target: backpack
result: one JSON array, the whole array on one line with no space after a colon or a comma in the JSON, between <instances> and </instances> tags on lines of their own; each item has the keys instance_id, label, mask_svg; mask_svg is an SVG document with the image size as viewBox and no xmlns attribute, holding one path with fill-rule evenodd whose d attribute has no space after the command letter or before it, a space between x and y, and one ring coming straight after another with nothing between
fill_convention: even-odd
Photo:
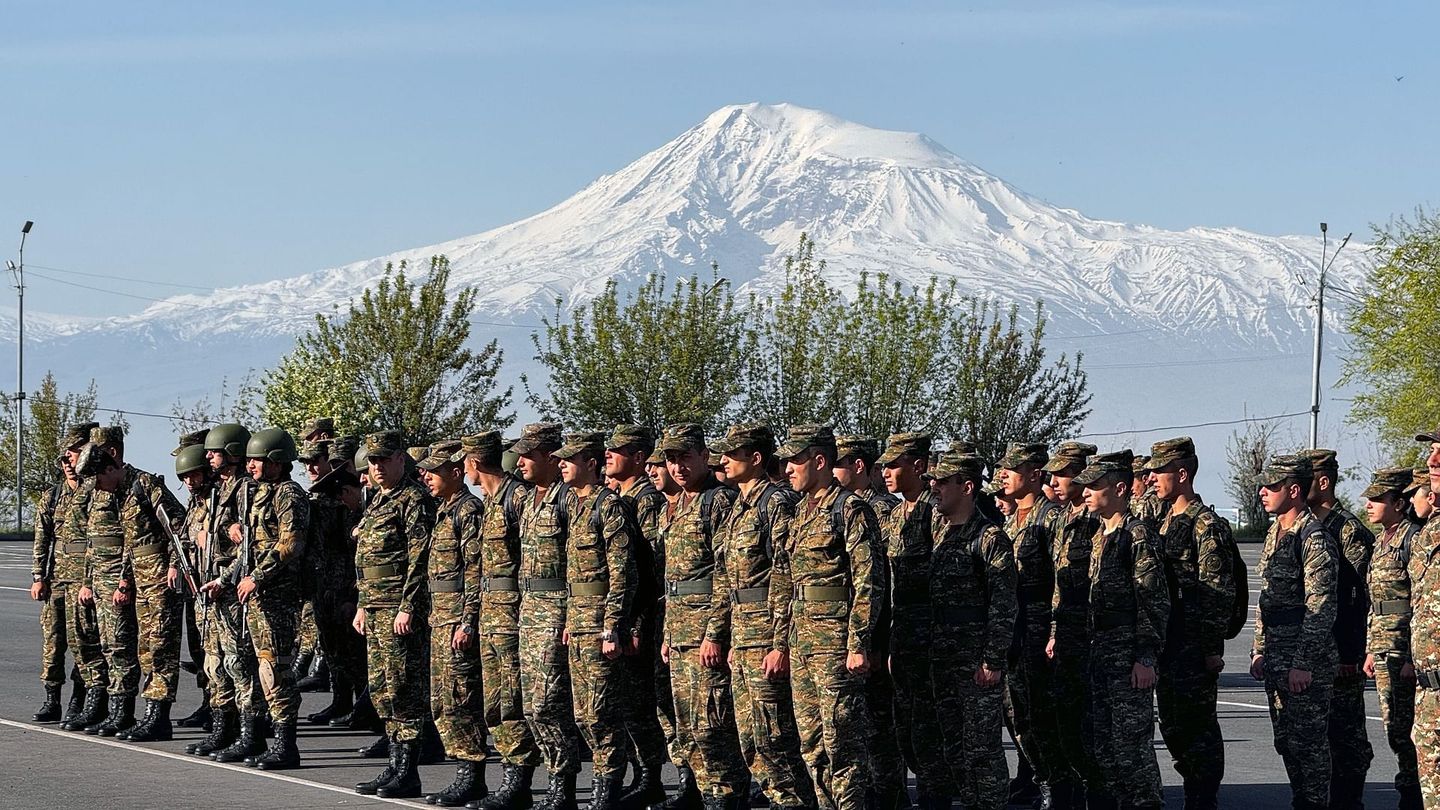
<instances>
[{"instance_id":1,"label":"backpack","mask_svg":"<svg viewBox=\"0 0 1440 810\"><path fill-rule=\"evenodd\" d=\"M1234 594L1225 636L1226 640L1236 638L1249 620L1251 615L1248 567L1241 555L1233 536L1229 521L1210 510L1217 522L1225 539L1225 546L1228 553L1231 572L1234 585Z\"/></svg>"},{"instance_id":2,"label":"backpack","mask_svg":"<svg viewBox=\"0 0 1440 810\"><path fill-rule=\"evenodd\" d=\"M772 500L777 497L793 509L800 499L800 495L792 490L781 488L772 484L766 487L757 502L757 508L761 534L763 539L763 547L767 558L773 560L774 556L770 524L768 511Z\"/></svg>"}]
</instances>

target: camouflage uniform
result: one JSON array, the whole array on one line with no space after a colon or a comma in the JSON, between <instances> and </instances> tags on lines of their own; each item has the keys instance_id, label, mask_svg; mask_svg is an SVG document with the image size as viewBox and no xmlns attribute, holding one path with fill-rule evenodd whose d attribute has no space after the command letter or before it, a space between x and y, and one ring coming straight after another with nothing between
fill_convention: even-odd
<instances>
[{"instance_id":1,"label":"camouflage uniform","mask_svg":"<svg viewBox=\"0 0 1440 810\"><path fill-rule=\"evenodd\" d=\"M1440 566L1436 559L1440 552L1440 510L1432 512L1422 529L1412 540L1408 566L1411 599L1410 654L1415 666L1417 680L1412 738L1417 751L1418 777L1425 806L1429 808L1440 807ZM1440 426L1429 433L1417 436L1417 440L1427 444L1440 442ZM1436 492L1437 482L1433 477L1427 484Z\"/></svg>"},{"instance_id":2,"label":"camouflage uniform","mask_svg":"<svg viewBox=\"0 0 1440 810\"><path fill-rule=\"evenodd\" d=\"M90 478L86 484L88 491L83 500L85 507L85 529L88 545L85 585L94 591L101 646L109 678L108 690L111 700L135 696L139 689L138 634L134 599L124 606L114 606L111 596L123 581L133 582L130 564L125 555L123 531L119 524L118 493L101 491Z\"/></svg>"},{"instance_id":3,"label":"camouflage uniform","mask_svg":"<svg viewBox=\"0 0 1440 810\"><path fill-rule=\"evenodd\" d=\"M241 714L256 715L264 711L264 701L258 676L258 665L245 622L245 614L232 587L221 589L215 598L209 601L205 618L208 642L206 664L212 684L229 683L228 692ZM243 473L218 482L213 514L209 514L208 533L213 549L202 556L202 575L207 581L226 577L238 558L239 546L230 538L229 527L239 525L242 508L254 500L256 483ZM226 693L222 692L217 706L224 708Z\"/></svg>"},{"instance_id":4,"label":"camouflage uniform","mask_svg":"<svg viewBox=\"0 0 1440 810\"><path fill-rule=\"evenodd\" d=\"M80 486L63 479L51 487L36 514L32 561L32 581L46 583L49 590L47 598L41 601L40 621L42 640L40 680L48 687L59 688L66 682L65 654L74 643L74 662L69 677L81 681L79 666L87 654L93 665L98 649L98 637L86 638L84 629L77 625L74 635L66 631L71 611L76 609L70 603L78 603L79 589L76 579L85 541L69 539L65 527L65 520ZM92 648L88 653L81 649L85 644ZM93 630L93 606L89 626Z\"/></svg>"},{"instance_id":5,"label":"camouflage uniform","mask_svg":"<svg viewBox=\"0 0 1440 810\"><path fill-rule=\"evenodd\" d=\"M869 787L870 714L867 705L864 675L852 674L847 667L847 654L873 655L877 615L885 598L883 577L875 564L885 556L873 510L861 499L834 484L798 506L786 547L776 547L775 573L792 581L792 687L801 747L822 810L856 810L865 804ZM810 425L794 427L776 455L785 461L813 448L835 447L830 428ZM783 602L785 596L772 592L771 599ZM871 669L884 664L872 659Z\"/></svg>"},{"instance_id":6,"label":"camouflage uniform","mask_svg":"<svg viewBox=\"0 0 1440 810\"><path fill-rule=\"evenodd\" d=\"M310 601L313 608L316 642L332 672L338 676L335 682L339 688L361 689L367 681L364 638L355 633L352 625L354 607L358 601L355 572L354 517L336 495L310 492L309 499L311 549L309 555L314 585Z\"/></svg>"},{"instance_id":7,"label":"camouflage uniform","mask_svg":"<svg viewBox=\"0 0 1440 810\"><path fill-rule=\"evenodd\" d=\"M1131 500L1130 509L1131 513L1142 520L1154 530L1158 531L1160 525L1168 511L1168 507L1158 496L1153 487L1147 483L1141 492L1133 495ZM1151 460L1150 456L1136 454L1134 458L1134 469L1138 471L1143 469Z\"/></svg>"},{"instance_id":8,"label":"camouflage uniform","mask_svg":"<svg viewBox=\"0 0 1440 810\"><path fill-rule=\"evenodd\" d=\"M733 491L710 478L700 491L682 493L664 530L666 604L664 622L664 643L669 649L672 688L676 712L677 746L684 752L701 792L715 796L729 796L743 789L749 780L741 754L733 709L731 673L724 667L712 669L701 664L700 647L705 640L725 645L728 607L716 598L717 563L716 532L729 518L734 498ZM665 454L704 447L703 433L697 425L678 425L667 428L658 448Z\"/></svg>"},{"instance_id":9,"label":"camouflage uniform","mask_svg":"<svg viewBox=\"0 0 1440 810\"><path fill-rule=\"evenodd\" d=\"M1000 810L1005 807L1009 774L1000 736L1004 722L1004 685L981 686L973 680L982 665L998 673L1005 671L1017 620L1017 572L1009 540L1001 529L981 513L974 510L964 524L950 524L937 514L933 526L935 541L930 566L929 598L932 617L934 713L943 719L944 755L963 807L978 810ZM961 474L978 484L983 476L983 463L974 455L945 454L930 475L939 480Z\"/></svg>"},{"instance_id":10,"label":"camouflage uniform","mask_svg":"<svg viewBox=\"0 0 1440 810\"><path fill-rule=\"evenodd\" d=\"M1152 741L1154 732L1154 688L1138 689L1131 685L1132 669L1137 662L1153 668L1164 645L1170 605L1162 553L1152 528L1131 513L1111 532L1102 523L1093 539L1090 566L1089 737L1093 754L1112 794L1123 808L1162 808L1161 779ZM1133 455L1128 451L1096 455L1075 481L1087 486L1109 475L1132 476Z\"/></svg>"},{"instance_id":11,"label":"camouflage uniform","mask_svg":"<svg viewBox=\"0 0 1440 810\"><path fill-rule=\"evenodd\" d=\"M1277 522L1270 527L1257 569L1261 584L1251 656L1264 655L1263 669L1277 751L1283 758L1298 810L1327 808L1330 794L1331 760L1327 732L1333 682L1338 658L1333 630L1336 614L1337 547L1329 534L1307 508L1287 530ZM1296 456L1278 456L1269 462L1257 483L1268 486L1293 479L1308 487L1312 472L1309 464ZM1293 694L1288 689L1288 672L1294 668L1312 673L1313 681L1303 693Z\"/></svg>"},{"instance_id":12,"label":"camouflage uniform","mask_svg":"<svg viewBox=\"0 0 1440 810\"><path fill-rule=\"evenodd\" d=\"M741 753L752 777L760 783L772 808L814 807L814 789L801 754L789 679L770 680L764 673L764 660L771 651L789 654L790 613L788 600L775 600L780 610L772 610L772 594L789 592L790 583L774 575L774 548L786 545L793 508L791 501L780 489L762 478L740 495L715 537L716 558L715 601L726 608L722 632L732 652L734 706ZM768 454L775 450L774 434L764 425L739 425L732 427L725 438L713 442L713 451L724 453L754 447Z\"/></svg>"},{"instance_id":13,"label":"camouflage uniform","mask_svg":"<svg viewBox=\"0 0 1440 810\"><path fill-rule=\"evenodd\" d=\"M82 679L88 689L107 689L109 681L108 658L102 646L102 634L98 613L102 594L96 589L94 601L88 605L81 603L78 597L81 588L92 585L88 533L89 506L95 487L92 479L83 479L73 494L63 516L57 512L57 544L52 583L65 585L67 594L73 592L76 598L66 600L65 623L67 640L76 650L75 655Z\"/></svg>"},{"instance_id":14,"label":"camouflage uniform","mask_svg":"<svg viewBox=\"0 0 1440 810\"><path fill-rule=\"evenodd\" d=\"M375 490L354 532L357 539L355 562L360 607L366 610L365 630L370 697L391 741L398 743L417 742L427 719L428 671L426 612L428 605L426 578L430 533L435 521L432 500L420 486L408 478L388 489ZM366 436L366 454L384 458L404 450L397 432L382 432ZM398 612L412 616L412 631L406 635L396 635L393 628Z\"/></svg>"}]
</instances>

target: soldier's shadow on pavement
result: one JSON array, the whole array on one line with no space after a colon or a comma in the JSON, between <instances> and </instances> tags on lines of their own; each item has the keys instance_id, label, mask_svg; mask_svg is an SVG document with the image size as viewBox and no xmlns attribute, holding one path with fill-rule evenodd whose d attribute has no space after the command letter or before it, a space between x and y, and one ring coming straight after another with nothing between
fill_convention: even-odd
<instances>
[{"instance_id":1,"label":"soldier's shadow on pavement","mask_svg":"<svg viewBox=\"0 0 1440 810\"><path fill-rule=\"evenodd\" d=\"M1285 808L1290 806L1291 794L1288 784L1226 784L1222 785L1218 798L1220 808L1235 808L1239 810ZM1375 807L1394 807L1398 800L1398 795L1390 784L1383 783L1367 783L1364 799ZM1165 797L1167 807L1181 807L1184 801L1183 790L1177 786L1166 786Z\"/></svg>"}]
</instances>

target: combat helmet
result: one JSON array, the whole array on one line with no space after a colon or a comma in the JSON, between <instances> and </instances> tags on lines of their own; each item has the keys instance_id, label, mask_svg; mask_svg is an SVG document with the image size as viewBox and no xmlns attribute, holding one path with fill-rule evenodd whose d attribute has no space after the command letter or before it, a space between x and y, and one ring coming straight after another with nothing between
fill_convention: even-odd
<instances>
[{"instance_id":1,"label":"combat helmet","mask_svg":"<svg viewBox=\"0 0 1440 810\"><path fill-rule=\"evenodd\" d=\"M253 459L261 459L285 463L295 461L299 455L294 438L289 432L279 428L267 428L258 431L250 437L245 449L245 457Z\"/></svg>"},{"instance_id":2,"label":"combat helmet","mask_svg":"<svg viewBox=\"0 0 1440 810\"><path fill-rule=\"evenodd\" d=\"M252 436L249 430L242 425L235 423L225 423L214 426L206 435L203 447L207 451L220 451L231 457L243 457L246 453L247 445Z\"/></svg>"},{"instance_id":3,"label":"combat helmet","mask_svg":"<svg viewBox=\"0 0 1440 810\"><path fill-rule=\"evenodd\" d=\"M178 476L183 476L189 473L209 469L209 465L206 456L206 450L202 444L184 446L176 455L175 464L175 471Z\"/></svg>"}]
</instances>

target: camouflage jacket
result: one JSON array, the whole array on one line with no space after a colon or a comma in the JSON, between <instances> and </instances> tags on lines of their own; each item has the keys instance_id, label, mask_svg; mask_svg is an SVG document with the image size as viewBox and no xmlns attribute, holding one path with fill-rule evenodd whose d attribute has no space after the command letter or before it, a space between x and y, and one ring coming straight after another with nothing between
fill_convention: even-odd
<instances>
[{"instance_id":1,"label":"camouflage jacket","mask_svg":"<svg viewBox=\"0 0 1440 810\"><path fill-rule=\"evenodd\" d=\"M1324 531L1316 517L1307 508L1287 530L1282 530L1278 520L1270 527L1260 559L1257 572L1261 581L1252 654L1280 658L1280 669L1294 668L1311 672L1331 672L1337 663L1337 651L1333 630L1336 614L1337 549L1334 538Z\"/></svg>"},{"instance_id":2,"label":"camouflage jacket","mask_svg":"<svg viewBox=\"0 0 1440 810\"><path fill-rule=\"evenodd\" d=\"M588 496L582 497L572 488L567 493L566 578L569 594L566 610L566 626L570 633L628 632L637 584L637 572L631 534L633 529L626 512L628 506L620 495L597 483Z\"/></svg>"},{"instance_id":3,"label":"camouflage jacket","mask_svg":"<svg viewBox=\"0 0 1440 810\"><path fill-rule=\"evenodd\" d=\"M309 497L310 515L310 537L309 561L314 571L316 592L330 594L342 603L355 601L355 549L353 533L354 521L351 511L336 496L311 493Z\"/></svg>"},{"instance_id":4,"label":"camouflage jacket","mask_svg":"<svg viewBox=\"0 0 1440 810\"><path fill-rule=\"evenodd\" d=\"M1027 655L1042 656L1050 635L1051 607L1055 592L1054 551L1056 530L1055 522L1060 516L1060 509L1042 497L1038 497L1022 522L1018 511L1007 517L1004 528L1006 534L1013 542L1014 563L1017 570L1017 599L1018 603L1017 634Z\"/></svg>"},{"instance_id":5,"label":"camouflage jacket","mask_svg":"<svg viewBox=\"0 0 1440 810\"><path fill-rule=\"evenodd\" d=\"M1158 530L1161 523L1168 510L1168 505L1157 496L1153 488L1147 487L1145 491L1131 500L1130 507L1131 513L1145 522L1153 530Z\"/></svg>"},{"instance_id":6,"label":"camouflage jacket","mask_svg":"<svg viewBox=\"0 0 1440 810\"><path fill-rule=\"evenodd\" d=\"M1223 655L1228 622L1234 601L1236 584L1231 566L1231 551L1234 541L1227 522L1196 498L1180 515L1166 513L1160 531L1161 543L1168 565L1167 569L1174 580L1169 645L1172 649L1187 648L1198 649L1203 656Z\"/></svg>"},{"instance_id":7,"label":"camouflage jacket","mask_svg":"<svg viewBox=\"0 0 1440 810\"><path fill-rule=\"evenodd\" d=\"M925 489L913 503L903 501L889 512L888 518L881 523L890 568L892 613L891 646L893 651L922 651L930 649L932 616L930 601L932 554L936 538L933 523L936 519L931 493Z\"/></svg>"},{"instance_id":8,"label":"camouflage jacket","mask_svg":"<svg viewBox=\"0 0 1440 810\"><path fill-rule=\"evenodd\" d=\"M875 636L882 602L886 597L883 555L876 516L867 502L834 484L816 498L804 499L797 508L786 547L777 547L775 565L779 576L788 576L793 587L791 650L802 655L814 653L875 653Z\"/></svg>"},{"instance_id":9,"label":"camouflage jacket","mask_svg":"<svg viewBox=\"0 0 1440 810\"><path fill-rule=\"evenodd\" d=\"M308 496L298 484L287 478L283 481L259 482L248 504L247 522L250 535L250 560L236 560L231 566L231 582L238 582L242 575L250 576L262 594L298 595L306 542L309 528L310 504Z\"/></svg>"},{"instance_id":10,"label":"camouflage jacket","mask_svg":"<svg viewBox=\"0 0 1440 810\"><path fill-rule=\"evenodd\" d=\"M728 520L736 492L711 479L702 491L682 494L674 505L663 531L665 555L665 598L664 633L665 643L672 647L682 648L697 647L705 640L726 643L725 629L729 606L716 600L717 578L715 535Z\"/></svg>"},{"instance_id":11,"label":"camouflage jacket","mask_svg":"<svg viewBox=\"0 0 1440 810\"><path fill-rule=\"evenodd\" d=\"M32 575L38 575L51 584L76 583L84 580L84 533L73 533L74 527L66 519L80 487L79 481L73 486L63 478L49 490L36 513L32 557Z\"/></svg>"},{"instance_id":12,"label":"camouflage jacket","mask_svg":"<svg viewBox=\"0 0 1440 810\"><path fill-rule=\"evenodd\" d=\"M390 489L381 489L373 493L353 533L357 539L355 559L359 607L396 607L399 611L417 614L427 608L426 594L427 557L431 529L434 523L433 499L417 484L407 480Z\"/></svg>"},{"instance_id":13,"label":"camouflage jacket","mask_svg":"<svg viewBox=\"0 0 1440 810\"><path fill-rule=\"evenodd\" d=\"M1409 520L1403 520L1378 538L1368 574L1368 586L1371 608L1368 621L1366 650L1378 659L1389 656L1403 660L1409 660L1411 615L1411 584L1408 566L1412 548L1421 526Z\"/></svg>"},{"instance_id":14,"label":"camouflage jacket","mask_svg":"<svg viewBox=\"0 0 1440 810\"><path fill-rule=\"evenodd\" d=\"M212 533L228 537L230 527L241 524L242 507L253 499L257 483L243 472L241 474L216 484L218 491L216 508L212 516Z\"/></svg>"},{"instance_id":15,"label":"camouflage jacket","mask_svg":"<svg viewBox=\"0 0 1440 810\"><path fill-rule=\"evenodd\" d=\"M1017 593L1017 574L1010 540L1000 528L977 510L964 524L952 525L936 514L933 525L935 541L930 566L929 597L933 620L933 654L986 666L995 671L1005 670L1014 636L1018 610Z\"/></svg>"},{"instance_id":16,"label":"camouflage jacket","mask_svg":"<svg viewBox=\"0 0 1440 810\"><path fill-rule=\"evenodd\" d=\"M664 553L661 527L666 518L668 504L664 494L658 491L646 477L640 476L630 487L619 490L619 494L631 504L643 539L649 544L651 565L648 571L637 570L637 576L650 578L653 593L659 595L664 594ZM664 599L657 599L654 604L637 606L642 622L648 626L655 625Z\"/></svg>"},{"instance_id":17,"label":"camouflage jacket","mask_svg":"<svg viewBox=\"0 0 1440 810\"><path fill-rule=\"evenodd\" d=\"M1338 548L1336 593L1337 597L1336 615L1334 631L1340 663L1357 665L1364 661L1366 626L1369 611L1369 597L1366 581L1369 566L1375 543L1374 535L1356 516L1337 505L1329 511L1321 522L1326 531L1335 539Z\"/></svg>"},{"instance_id":18,"label":"camouflage jacket","mask_svg":"<svg viewBox=\"0 0 1440 810\"><path fill-rule=\"evenodd\" d=\"M481 500L463 487L448 500L439 505L431 532L427 574L430 599L429 621L432 627L461 624L474 628L479 620L483 574L482 539L485 508Z\"/></svg>"},{"instance_id":19,"label":"camouflage jacket","mask_svg":"<svg viewBox=\"0 0 1440 810\"><path fill-rule=\"evenodd\" d=\"M1051 637L1075 640L1088 640L1088 619L1090 584L1090 563L1093 540L1101 528L1098 518L1086 509L1073 510L1063 507L1055 511L1055 546L1053 554L1056 585L1052 599Z\"/></svg>"},{"instance_id":20,"label":"camouflage jacket","mask_svg":"<svg viewBox=\"0 0 1440 810\"><path fill-rule=\"evenodd\" d=\"M884 489L869 488L855 493L868 503L876 514L877 519L882 525L887 522L891 511L900 504L901 500L897 495L891 493Z\"/></svg>"},{"instance_id":21,"label":"camouflage jacket","mask_svg":"<svg viewBox=\"0 0 1440 810\"><path fill-rule=\"evenodd\" d=\"M1432 514L1426 523L1411 541L1408 569L1411 586L1410 654L1417 672L1440 673L1440 558L1440 511Z\"/></svg>"},{"instance_id":22,"label":"camouflage jacket","mask_svg":"<svg viewBox=\"0 0 1440 810\"><path fill-rule=\"evenodd\" d=\"M487 494L482 496L484 507L482 516L480 569L482 573L482 587L479 630L483 633L514 635L518 633L520 596L517 577L521 566L521 518L530 494L530 487L508 475L493 497Z\"/></svg>"},{"instance_id":23,"label":"camouflage jacket","mask_svg":"<svg viewBox=\"0 0 1440 810\"><path fill-rule=\"evenodd\" d=\"M1145 522L1131 514L1113 532L1107 533L1102 522L1093 538L1090 565L1090 626L1092 633L1092 649L1099 647L1122 654L1132 662L1157 658L1164 646L1170 603L1163 561L1155 533Z\"/></svg>"},{"instance_id":24,"label":"camouflage jacket","mask_svg":"<svg viewBox=\"0 0 1440 810\"><path fill-rule=\"evenodd\" d=\"M200 490L190 492L185 507L185 513L179 533L182 545L188 558L192 562L197 576L202 584L210 579L204 566L206 560L201 541L209 525L210 507L209 501L213 488L208 486Z\"/></svg>"},{"instance_id":25,"label":"camouflage jacket","mask_svg":"<svg viewBox=\"0 0 1440 810\"><path fill-rule=\"evenodd\" d=\"M567 541L561 503L569 488L557 481L542 493L537 489L528 494L521 520L520 580L522 591L521 625L527 628L554 629L557 639L566 622L567 591L564 587L567 569L566 551ZM540 589L531 587L538 578L560 583L560 589Z\"/></svg>"},{"instance_id":26,"label":"camouflage jacket","mask_svg":"<svg viewBox=\"0 0 1440 810\"><path fill-rule=\"evenodd\" d=\"M90 578L104 581L109 588L121 580L130 580L136 585L151 585L164 582L170 564L171 548L170 536L159 520L166 519L171 527L180 526L184 518L184 509L165 485L163 477L139 470L126 463L124 478L115 492L105 492L96 487L90 496L87 523L87 536L90 546L88 561ZM117 539L121 540L120 547L114 546Z\"/></svg>"},{"instance_id":27,"label":"camouflage jacket","mask_svg":"<svg viewBox=\"0 0 1440 810\"><path fill-rule=\"evenodd\" d=\"M724 523L718 527L715 541L716 555L715 600L724 610L718 633L724 641L736 648L788 649L791 609L789 581L776 577L773 565L775 547L786 545L793 511L791 500L769 481L761 481L737 499Z\"/></svg>"}]
</instances>

